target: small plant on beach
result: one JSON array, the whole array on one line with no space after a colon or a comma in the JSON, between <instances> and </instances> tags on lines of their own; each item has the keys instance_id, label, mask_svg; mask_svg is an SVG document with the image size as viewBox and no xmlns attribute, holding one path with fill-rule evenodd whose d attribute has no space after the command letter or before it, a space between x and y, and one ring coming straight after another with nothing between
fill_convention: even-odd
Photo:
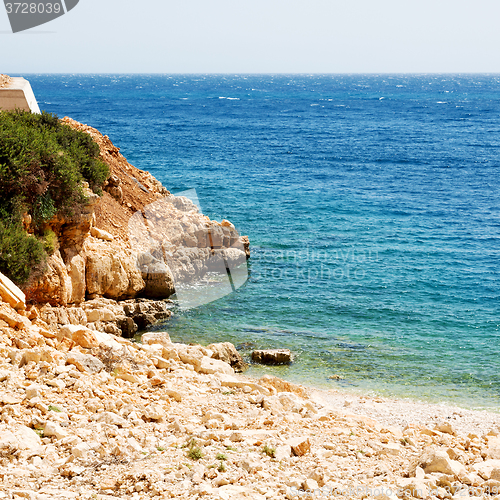
<instances>
[{"instance_id":1,"label":"small plant on beach","mask_svg":"<svg viewBox=\"0 0 500 500\"><path fill-rule=\"evenodd\" d=\"M223 461L221 461L218 467L218 471L222 473L227 471L225 470L227 470L225 465Z\"/></svg>"},{"instance_id":2,"label":"small plant on beach","mask_svg":"<svg viewBox=\"0 0 500 500\"><path fill-rule=\"evenodd\" d=\"M193 440L192 438L188 444L188 448L187 457L193 460L198 460L202 459L204 455L200 447L199 447L194 439Z\"/></svg>"},{"instance_id":3,"label":"small plant on beach","mask_svg":"<svg viewBox=\"0 0 500 500\"><path fill-rule=\"evenodd\" d=\"M59 412L63 412L62 411L59 407L53 405L49 405L48 408L49 411Z\"/></svg>"},{"instance_id":4,"label":"small plant on beach","mask_svg":"<svg viewBox=\"0 0 500 500\"><path fill-rule=\"evenodd\" d=\"M165 448L160 446L158 446L157 449L157 451L161 452L165 451Z\"/></svg>"},{"instance_id":5,"label":"small plant on beach","mask_svg":"<svg viewBox=\"0 0 500 500\"><path fill-rule=\"evenodd\" d=\"M218 453L216 456L216 459L219 460L223 461L227 460L227 456L226 455L222 453Z\"/></svg>"},{"instance_id":6,"label":"small plant on beach","mask_svg":"<svg viewBox=\"0 0 500 500\"><path fill-rule=\"evenodd\" d=\"M238 451L237 449L229 445L227 445L226 448L227 451L234 451L234 452Z\"/></svg>"},{"instance_id":7,"label":"small plant on beach","mask_svg":"<svg viewBox=\"0 0 500 500\"><path fill-rule=\"evenodd\" d=\"M263 453L272 458L275 458L276 454L276 449L266 444L263 448L262 451Z\"/></svg>"}]
</instances>

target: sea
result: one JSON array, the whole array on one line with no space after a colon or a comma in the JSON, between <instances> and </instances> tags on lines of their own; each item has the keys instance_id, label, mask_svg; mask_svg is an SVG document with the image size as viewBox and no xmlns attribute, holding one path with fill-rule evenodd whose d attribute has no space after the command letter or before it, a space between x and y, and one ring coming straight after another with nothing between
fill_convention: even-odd
<instances>
[{"instance_id":1,"label":"sea","mask_svg":"<svg viewBox=\"0 0 500 500\"><path fill-rule=\"evenodd\" d=\"M289 366L271 367L250 364L248 375L257 376L267 373L313 387L500 411L500 75L472 74L280 74L276 75L212 74L27 74L41 109L91 125L110 137L132 165L152 173L174 194L195 188L202 211L215 220L229 219L252 242L247 281L236 292L193 309L176 308L174 318L160 326L174 341L206 343L229 341L236 345L247 360L255 348L289 348L295 359Z\"/></svg>"}]
</instances>

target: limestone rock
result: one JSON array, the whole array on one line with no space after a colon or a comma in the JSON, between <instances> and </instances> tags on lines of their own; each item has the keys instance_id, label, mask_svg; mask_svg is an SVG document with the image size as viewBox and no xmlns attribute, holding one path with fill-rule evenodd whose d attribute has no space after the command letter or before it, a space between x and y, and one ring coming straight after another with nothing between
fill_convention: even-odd
<instances>
[{"instance_id":1,"label":"limestone rock","mask_svg":"<svg viewBox=\"0 0 500 500\"><path fill-rule=\"evenodd\" d=\"M111 425L115 425L121 427L127 426L127 421L122 417L112 412L106 411L107 412L98 413L96 421L104 423Z\"/></svg>"},{"instance_id":2,"label":"limestone rock","mask_svg":"<svg viewBox=\"0 0 500 500\"><path fill-rule=\"evenodd\" d=\"M217 374L221 384L223 387L238 388L242 388L246 386L250 387L253 390L257 390L262 394L266 396L270 396L271 392L266 388L258 384L251 382L247 380L240 380L233 376L229 374Z\"/></svg>"},{"instance_id":3,"label":"limestone rock","mask_svg":"<svg viewBox=\"0 0 500 500\"><path fill-rule=\"evenodd\" d=\"M31 429L23 425L6 426L3 423L0 427L0 454L4 456L13 456L14 454L19 455L25 459L35 455L41 455L43 451L42 443L40 437Z\"/></svg>"},{"instance_id":4,"label":"limestone rock","mask_svg":"<svg viewBox=\"0 0 500 500\"><path fill-rule=\"evenodd\" d=\"M90 231L90 234L94 237L103 240L108 241L112 241L114 240L114 236L110 234L110 233L106 231L93 226Z\"/></svg>"},{"instance_id":5,"label":"limestone rock","mask_svg":"<svg viewBox=\"0 0 500 500\"><path fill-rule=\"evenodd\" d=\"M146 266L141 266L141 274L145 283L145 287L143 292L147 297L154 298L166 298L175 293L174 278L171 270L168 265L161 261L156 261Z\"/></svg>"},{"instance_id":6,"label":"limestone rock","mask_svg":"<svg viewBox=\"0 0 500 500\"><path fill-rule=\"evenodd\" d=\"M290 364L292 361L292 356L290 350L286 349L271 349L267 350L256 350L252 352L252 361L256 363L262 364L273 365Z\"/></svg>"},{"instance_id":7,"label":"limestone rock","mask_svg":"<svg viewBox=\"0 0 500 500\"><path fill-rule=\"evenodd\" d=\"M26 388L26 398L29 400L35 398L42 396L41 395L40 387L37 385L33 384Z\"/></svg>"},{"instance_id":8,"label":"limestone rock","mask_svg":"<svg viewBox=\"0 0 500 500\"><path fill-rule=\"evenodd\" d=\"M67 268L63 261L59 250L56 250L49 258L47 262L47 270L36 282L25 290L27 301L38 303L48 303L53 306L66 305L71 302L73 293L72 288L72 281L68 274Z\"/></svg>"},{"instance_id":9,"label":"limestone rock","mask_svg":"<svg viewBox=\"0 0 500 500\"><path fill-rule=\"evenodd\" d=\"M26 298L24 293L6 276L0 273L0 297L3 301L7 303L12 307L17 310L24 310L26 307Z\"/></svg>"},{"instance_id":10,"label":"limestone rock","mask_svg":"<svg viewBox=\"0 0 500 500\"><path fill-rule=\"evenodd\" d=\"M275 458L279 461L283 460L284 459L290 458L292 454L292 450L290 445L282 445L276 447L275 456Z\"/></svg>"},{"instance_id":11,"label":"limestone rock","mask_svg":"<svg viewBox=\"0 0 500 500\"><path fill-rule=\"evenodd\" d=\"M436 472L458 476L461 473L465 473L465 468L459 461L451 460L445 450L432 447L430 447L425 450L416 463L410 470L410 475L414 474L417 466L421 467L426 473L431 473Z\"/></svg>"},{"instance_id":12,"label":"limestone rock","mask_svg":"<svg viewBox=\"0 0 500 500\"><path fill-rule=\"evenodd\" d=\"M69 248L64 251L64 261L66 265L68 275L71 281L72 290L70 303L74 303L79 304L85 300L86 285L85 276L85 258L77 252L75 248Z\"/></svg>"},{"instance_id":13,"label":"limestone rock","mask_svg":"<svg viewBox=\"0 0 500 500\"><path fill-rule=\"evenodd\" d=\"M436 423L435 430L436 430L440 432L449 434L453 435L457 434L451 423L447 421L443 421L437 424Z\"/></svg>"},{"instance_id":14,"label":"limestone rock","mask_svg":"<svg viewBox=\"0 0 500 500\"><path fill-rule=\"evenodd\" d=\"M84 372L93 373L97 373L105 368L104 364L97 358L91 355L87 355L77 352L69 352L66 357L66 363L71 364L77 367L79 371Z\"/></svg>"},{"instance_id":15,"label":"limestone rock","mask_svg":"<svg viewBox=\"0 0 500 500\"><path fill-rule=\"evenodd\" d=\"M57 439L62 439L66 437L67 436L67 432L58 424L54 422L47 422L43 429L44 435L44 436L49 437L54 437Z\"/></svg>"},{"instance_id":16,"label":"limestone rock","mask_svg":"<svg viewBox=\"0 0 500 500\"><path fill-rule=\"evenodd\" d=\"M116 241L109 242L88 238L85 242L84 250L87 256L86 267L86 278L87 294L91 297L98 296L102 296L114 299L120 299L133 297L143 290L145 285L140 272L136 267L134 254L129 250L123 247L123 243Z\"/></svg>"},{"instance_id":17,"label":"limestone rock","mask_svg":"<svg viewBox=\"0 0 500 500\"><path fill-rule=\"evenodd\" d=\"M154 344L160 344L167 347L172 344L169 334L166 332L149 332L142 335L141 340L143 344L151 345Z\"/></svg>"},{"instance_id":18,"label":"limestone rock","mask_svg":"<svg viewBox=\"0 0 500 500\"><path fill-rule=\"evenodd\" d=\"M100 308L96 309L87 310L86 313L88 322L95 322L100 321L105 322L114 321L116 318L114 313L110 310L106 308Z\"/></svg>"},{"instance_id":19,"label":"limestone rock","mask_svg":"<svg viewBox=\"0 0 500 500\"><path fill-rule=\"evenodd\" d=\"M99 343L93 331L81 325L73 325L65 325L59 330L58 339L61 341L64 337L68 338L77 344L85 348L89 348L98 347Z\"/></svg>"},{"instance_id":20,"label":"limestone rock","mask_svg":"<svg viewBox=\"0 0 500 500\"><path fill-rule=\"evenodd\" d=\"M483 462L477 463L472 466L473 470L481 477L485 480L491 479L494 470L500 469L500 459L490 459Z\"/></svg>"},{"instance_id":21,"label":"limestone rock","mask_svg":"<svg viewBox=\"0 0 500 500\"><path fill-rule=\"evenodd\" d=\"M147 405L143 411L143 416L148 419L153 420L161 420L166 416L165 412L161 406L162 405L156 404L149 404L151 405Z\"/></svg>"},{"instance_id":22,"label":"limestone rock","mask_svg":"<svg viewBox=\"0 0 500 500\"><path fill-rule=\"evenodd\" d=\"M207 374L222 373L232 374L234 371L232 367L227 363L223 361L211 358L207 356L202 356L201 364L198 370L201 373Z\"/></svg>"},{"instance_id":23,"label":"limestone rock","mask_svg":"<svg viewBox=\"0 0 500 500\"><path fill-rule=\"evenodd\" d=\"M207 348L212 351L212 358L223 361L227 363L233 368L235 372L242 372L248 368L248 366L243 360L243 359L232 343L228 342L224 342L222 343L218 343L210 344Z\"/></svg>"},{"instance_id":24,"label":"limestone rock","mask_svg":"<svg viewBox=\"0 0 500 500\"><path fill-rule=\"evenodd\" d=\"M266 500L266 497L248 487L241 486L229 484L228 485L224 485L216 489L213 493L217 496L215 498L222 500Z\"/></svg>"},{"instance_id":25,"label":"limestone rock","mask_svg":"<svg viewBox=\"0 0 500 500\"><path fill-rule=\"evenodd\" d=\"M311 444L308 437L295 437L297 438L292 438L287 441L287 443L291 448L294 455L299 457L304 455L310 450Z\"/></svg>"},{"instance_id":26,"label":"limestone rock","mask_svg":"<svg viewBox=\"0 0 500 500\"><path fill-rule=\"evenodd\" d=\"M0 303L0 319L7 323L11 328L21 329L30 328L32 325L28 318L19 314L9 305L5 303Z\"/></svg>"},{"instance_id":27,"label":"limestone rock","mask_svg":"<svg viewBox=\"0 0 500 500\"><path fill-rule=\"evenodd\" d=\"M487 458L492 459L500 459L500 438L491 438L488 442L488 446L486 450Z\"/></svg>"}]
</instances>

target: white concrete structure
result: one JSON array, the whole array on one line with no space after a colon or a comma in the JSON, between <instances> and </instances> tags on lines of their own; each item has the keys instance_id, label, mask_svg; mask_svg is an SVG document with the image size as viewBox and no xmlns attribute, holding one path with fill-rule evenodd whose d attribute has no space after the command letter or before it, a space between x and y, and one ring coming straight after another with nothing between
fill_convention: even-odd
<instances>
[{"instance_id":1,"label":"white concrete structure","mask_svg":"<svg viewBox=\"0 0 500 500\"><path fill-rule=\"evenodd\" d=\"M18 109L40 114L40 110L30 84L25 78L17 77L10 80L6 87L0 88L0 111L4 111Z\"/></svg>"}]
</instances>

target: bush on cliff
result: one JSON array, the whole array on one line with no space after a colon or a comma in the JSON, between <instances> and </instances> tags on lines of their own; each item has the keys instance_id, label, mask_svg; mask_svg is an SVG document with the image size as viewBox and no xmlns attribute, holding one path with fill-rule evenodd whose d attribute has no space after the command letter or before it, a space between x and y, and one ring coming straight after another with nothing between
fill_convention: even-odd
<instances>
[{"instance_id":1,"label":"bush on cliff","mask_svg":"<svg viewBox=\"0 0 500 500\"><path fill-rule=\"evenodd\" d=\"M18 284L24 284L40 266L46 256L46 251L54 247L46 241L44 224L49 221L58 213L65 216L76 215L86 201L81 182L86 181L95 192L99 192L102 185L109 175L109 168L99 157L99 147L88 134L73 129L61 123L56 115L45 112L39 115L28 112L0 112L0 223L0 237L3 241L0 256L0 269ZM24 233L22 226L22 215L28 213L31 217L35 238Z\"/></svg>"},{"instance_id":2,"label":"bush on cliff","mask_svg":"<svg viewBox=\"0 0 500 500\"><path fill-rule=\"evenodd\" d=\"M11 278L15 282L22 285L28 282L30 275L35 274L43 269L43 264L47 255L44 250L42 242L34 236L28 235L24 230L20 224L11 223L0 220L0 272Z\"/></svg>"}]
</instances>

